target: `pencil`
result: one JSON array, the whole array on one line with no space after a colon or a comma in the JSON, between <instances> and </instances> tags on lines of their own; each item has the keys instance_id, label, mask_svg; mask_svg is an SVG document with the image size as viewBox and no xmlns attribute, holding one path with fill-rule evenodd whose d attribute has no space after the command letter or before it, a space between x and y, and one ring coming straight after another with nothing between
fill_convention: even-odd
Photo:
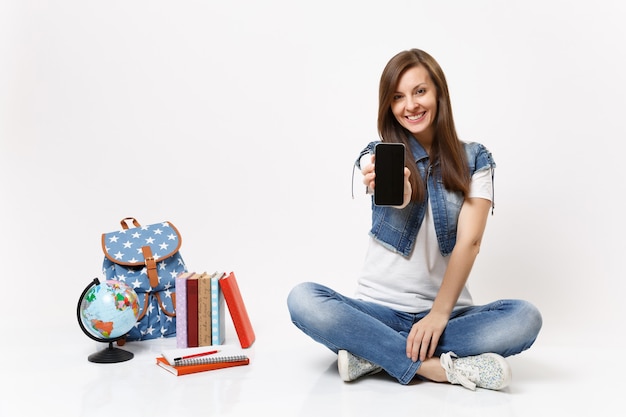
<instances>
[{"instance_id":1,"label":"pencil","mask_svg":"<svg viewBox=\"0 0 626 417\"><path fill-rule=\"evenodd\" d=\"M174 358L175 363L177 361L178 361L192 358L205 356L217 353L220 351L218 350L214 350L212 351L204 352L190 355Z\"/></svg>"}]
</instances>

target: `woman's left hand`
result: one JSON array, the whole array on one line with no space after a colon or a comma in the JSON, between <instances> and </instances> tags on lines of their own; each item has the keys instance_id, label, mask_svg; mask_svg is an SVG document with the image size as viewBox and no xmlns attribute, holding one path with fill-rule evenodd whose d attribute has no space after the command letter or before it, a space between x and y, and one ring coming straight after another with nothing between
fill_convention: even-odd
<instances>
[{"instance_id":1,"label":"woman's left hand","mask_svg":"<svg viewBox=\"0 0 626 417\"><path fill-rule=\"evenodd\" d=\"M413 325L407 339L406 352L408 358L411 358L414 362L418 360L423 361L433 356L441 336L449 320L449 316L444 314L439 314L432 311Z\"/></svg>"}]
</instances>

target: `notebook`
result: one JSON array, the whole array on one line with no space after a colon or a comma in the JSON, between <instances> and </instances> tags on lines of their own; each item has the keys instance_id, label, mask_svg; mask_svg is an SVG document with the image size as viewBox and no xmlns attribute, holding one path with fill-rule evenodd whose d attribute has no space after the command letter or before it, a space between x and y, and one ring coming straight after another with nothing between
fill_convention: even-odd
<instances>
[{"instance_id":1,"label":"notebook","mask_svg":"<svg viewBox=\"0 0 626 417\"><path fill-rule=\"evenodd\" d=\"M156 358L156 364L162 368L177 376L231 367L246 365L250 363L249 357L238 346L224 345L212 346L166 350L162 351L160 356Z\"/></svg>"},{"instance_id":2,"label":"notebook","mask_svg":"<svg viewBox=\"0 0 626 417\"><path fill-rule=\"evenodd\" d=\"M195 365L175 366L171 365L163 356L156 357L156 364L163 369L164 369L176 376L186 375L208 371L239 366L248 365L249 363L249 359L242 360L240 361L230 362L212 363Z\"/></svg>"},{"instance_id":3,"label":"notebook","mask_svg":"<svg viewBox=\"0 0 626 417\"><path fill-rule=\"evenodd\" d=\"M210 346L191 348L164 350L161 356L170 364L178 367L182 366L208 364L212 364L234 362L239 362L249 360L249 357L240 348L226 345Z\"/></svg>"}]
</instances>

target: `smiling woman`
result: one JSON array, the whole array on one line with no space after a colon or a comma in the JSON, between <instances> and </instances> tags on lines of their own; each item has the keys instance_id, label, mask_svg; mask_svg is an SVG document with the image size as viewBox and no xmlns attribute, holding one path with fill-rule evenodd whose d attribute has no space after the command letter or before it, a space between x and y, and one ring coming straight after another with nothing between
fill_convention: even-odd
<instances>
[{"instance_id":1,"label":"smiling woman","mask_svg":"<svg viewBox=\"0 0 626 417\"><path fill-rule=\"evenodd\" d=\"M387 64L380 78L378 128L383 143L403 143L405 150L404 202L397 206L382 206L373 201L369 248L357 282L356 295L349 298L319 283L307 282L294 286L287 299L292 321L299 329L337 354L338 372L346 383L384 370L402 384L408 384L416 378L462 385L473 390L478 387L500 391L511 382L511 371L505 357L527 350L535 341L542 325L542 317L537 308L527 301L515 299L500 300L483 305L475 305L466 284L479 251L489 212L493 205L493 173L495 163L490 152L482 144L462 142L456 134L446 80L440 65L425 51L411 49L395 55ZM375 149L380 141L368 143L356 163L361 169L364 184L376 193L377 174Z\"/></svg>"}]
</instances>

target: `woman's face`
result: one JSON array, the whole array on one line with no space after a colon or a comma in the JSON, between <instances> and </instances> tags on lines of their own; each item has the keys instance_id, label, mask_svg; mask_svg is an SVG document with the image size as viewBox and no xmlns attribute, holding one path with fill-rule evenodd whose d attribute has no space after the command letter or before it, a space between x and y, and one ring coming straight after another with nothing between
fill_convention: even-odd
<instances>
[{"instance_id":1,"label":"woman's face","mask_svg":"<svg viewBox=\"0 0 626 417\"><path fill-rule=\"evenodd\" d=\"M391 109L397 121L412 134L417 139L428 147L432 143L434 132L433 123L436 117L437 111L437 101L435 84L433 84L427 71L422 65L407 69L400 78L391 103Z\"/></svg>"}]
</instances>

